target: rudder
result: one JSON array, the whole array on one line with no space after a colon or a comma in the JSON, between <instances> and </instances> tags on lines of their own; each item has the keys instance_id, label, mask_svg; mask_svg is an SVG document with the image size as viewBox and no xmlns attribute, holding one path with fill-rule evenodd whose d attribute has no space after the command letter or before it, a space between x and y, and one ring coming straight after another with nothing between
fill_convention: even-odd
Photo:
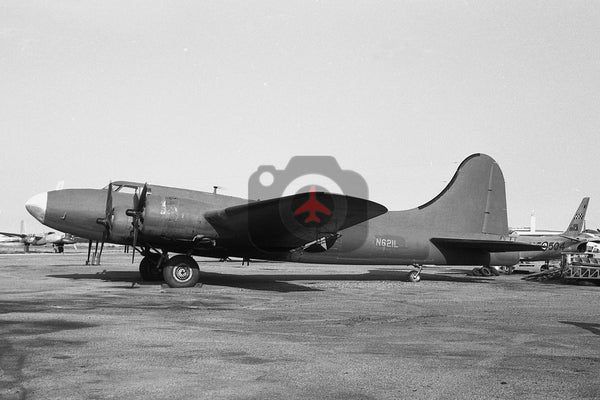
<instances>
[{"instance_id":1,"label":"rudder","mask_svg":"<svg viewBox=\"0 0 600 400\"><path fill-rule=\"evenodd\" d=\"M584 222L586 214L589 201L589 197L584 197L581 202L578 208L569 224L567 230L563 234L567 236L575 236L579 234L583 231Z\"/></svg>"}]
</instances>

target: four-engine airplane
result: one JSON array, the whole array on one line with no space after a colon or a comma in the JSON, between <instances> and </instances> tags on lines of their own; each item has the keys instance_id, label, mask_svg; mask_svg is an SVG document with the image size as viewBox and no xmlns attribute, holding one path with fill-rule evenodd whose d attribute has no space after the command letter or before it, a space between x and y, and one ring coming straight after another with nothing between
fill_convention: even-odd
<instances>
[{"instance_id":1,"label":"four-engine airplane","mask_svg":"<svg viewBox=\"0 0 600 400\"><path fill-rule=\"evenodd\" d=\"M320 192L314 194L334 210L322 223L303 226L289 222L282 213L298 210L298 196L311 197L310 193L254 202L248 200L205 192L128 182L116 182L103 189L68 189L51 191L34 196L26 204L27 210L42 224L93 240L130 245L144 256L139 265L142 278L148 280L164 279L171 287L195 286L199 279L199 271L193 255L223 258L230 256L312 263L414 265L420 268L409 273L409 280L418 281L423 264L446 265L473 265L488 269L493 265L515 265L519 260L519 251L539 250L540 246L519 242L509 236L506 208L505 184L502 172L496 162L486 154L473 154L463 161L447 187L431 201L411 210L388 212L382 205L363 199ZM134 195L121 192L123 187L134 187L138 191ZM179 254L169 258L169 253Z\"/></svg>"}]
</instances>

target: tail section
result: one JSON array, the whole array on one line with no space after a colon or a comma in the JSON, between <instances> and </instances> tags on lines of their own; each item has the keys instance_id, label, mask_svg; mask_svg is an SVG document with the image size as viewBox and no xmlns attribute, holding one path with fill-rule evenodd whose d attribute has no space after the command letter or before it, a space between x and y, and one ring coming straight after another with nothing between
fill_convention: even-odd
<instances>
[{"instance_id":1,"label":"tail section","mask_svg":"<svg viewBox=\"0 0 600 400\"><path fill-rule=\"evenodd\" d=\"M581 202L570 223L567 229L562 235L569 236L576 236L582 232L584 227L584 222L586 214L589 201L589 197L584 197Z\"/></svg>"},{"instance_id":2,"label":"tail section","mask_svg":"<svg viewBox=\"0 0 600 400\"><path fill-rule=\"evenodd\" d=\"M430 201L414 210L414 217L413 222L427 225L429 229L439 232L462 235L469 234L479 235L484 234L508 235L508 227L506 207L505 182L501 169L492 158L484 154L473 154L465 159L461 164L450 182L440 194Z\"/></svg>"}]
</instances>

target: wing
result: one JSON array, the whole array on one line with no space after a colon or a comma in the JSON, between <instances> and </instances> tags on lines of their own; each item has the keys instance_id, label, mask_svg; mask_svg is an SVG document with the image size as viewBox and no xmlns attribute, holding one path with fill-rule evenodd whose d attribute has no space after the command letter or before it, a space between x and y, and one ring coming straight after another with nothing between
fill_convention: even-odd
<instances>
[{"instance_id":1,"label":"wing","mask_svg":"<svg viewBox=\"0 0 600 400\"><path fill-rule=\"evenodd\" d=\"M23 234L12 233L6 232L0 232L1 235L12 237L17 237L24 238L28 236L29 235Z\"/></svg>"},{"instance_id":2,"label":"wing","mask_svg":"<svg viewBox=\"0 0 600 400\"><path fill-rule=\"evenodd\" d=\"M204 216L217 232L219 243L232 248L246 247L272 251L289 251L319 238L324 233L334 233L385 213L388 209L377 203L367 200L349 196L334 194L327 194L332 200L333 204L331 216L320 226L306 226L299 223L293 218L294 212L293 201L296 196L289 196L235 206L220 210L207 212Z\"/></svg>"},{"instance_id":3,"label":"wing","mask_svg":"<svg viewBox=\"0 0 600 400\"><path fill-rule=\"evenodd\" d=\"M432 238L431 241L435 244L442 247L458 248L463 249L471 249L492 252L505 252L528 251L539 251L543 250L542 246L521 242L509 240L488 240L472 239L450 238Z\"/></svg>"}]
</instances>

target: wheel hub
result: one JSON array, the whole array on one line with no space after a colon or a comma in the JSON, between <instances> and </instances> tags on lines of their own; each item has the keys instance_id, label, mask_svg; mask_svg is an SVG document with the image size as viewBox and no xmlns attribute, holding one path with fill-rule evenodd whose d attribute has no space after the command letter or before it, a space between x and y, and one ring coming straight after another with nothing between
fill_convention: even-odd
<instances>
[{"instance_id":1,"label":"wheel hub","mask_svg":"<svg viewBox=\"0 0 600 400\"><path fill-rule=\"evenodd\" d=\"M174 268L173 273L173 277L177 280L181 282L184 282L190 279L191 275L191 268L187 266L183 265L179 265Z\"/></svg>"}]
</instances>

